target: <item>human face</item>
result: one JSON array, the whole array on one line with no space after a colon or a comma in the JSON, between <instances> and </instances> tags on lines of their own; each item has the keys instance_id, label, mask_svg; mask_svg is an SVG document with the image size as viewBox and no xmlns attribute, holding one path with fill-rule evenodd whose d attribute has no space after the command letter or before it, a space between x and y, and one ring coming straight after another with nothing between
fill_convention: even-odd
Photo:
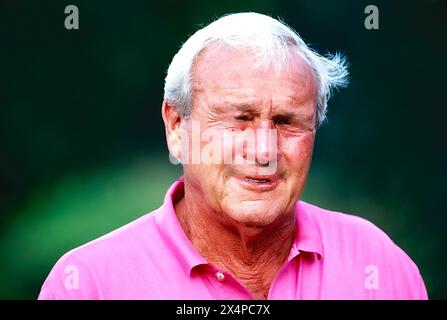
<instances>
[{"instance_id":1,"label":"human face","mask_svg":"<svg viewBox=\"0 0 447 320\"><path fill-rule=\"evenodd\" d=\"M225 45L215 45L206 49L199 55L193 68L193 98L191 119L184 121L184 127L190 130L192 122L200 123L200 130L255 130L266 133L256 137L256 150L269 154L271 162L275 162L275 170L266 175L261 173L264 166L260 163L244 164L227 163L211 164L184 164L184 175L186 188L190 191L189 201L196 201L205 212L227 223L242 226L260 228L268 226L293 216L294 205L303 191L311 160L315 134L315 107L316 85L312 71L306 62L294 50L290 50L291 62L283 72L275 72L273 68L260 69L252 67L256 62L256 56L250 51L238 50ZM276 132L276 144L272 146L267 137L270 129ZM247 158L253 150L244 148L242 157ZM234 146L223 143L221 149L230 148Z\"/></svg>"}]
</instances>

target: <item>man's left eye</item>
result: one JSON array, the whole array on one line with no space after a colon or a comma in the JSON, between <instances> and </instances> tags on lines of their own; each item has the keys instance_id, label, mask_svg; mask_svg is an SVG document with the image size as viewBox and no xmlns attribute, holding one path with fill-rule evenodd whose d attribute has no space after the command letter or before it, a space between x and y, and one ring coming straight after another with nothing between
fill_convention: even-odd
<instances>
[{"instance_id":1,"label":"man's left eye","mask_svg":"<svg viewBox=\"0 0 447 320\"><path fill-rule=\"evenodd\" d=\"M278 125L287 125L291 124L291 122L289 118L289 117L278 116L274 118L274 123Z\"/></svg>"}]
</instances>

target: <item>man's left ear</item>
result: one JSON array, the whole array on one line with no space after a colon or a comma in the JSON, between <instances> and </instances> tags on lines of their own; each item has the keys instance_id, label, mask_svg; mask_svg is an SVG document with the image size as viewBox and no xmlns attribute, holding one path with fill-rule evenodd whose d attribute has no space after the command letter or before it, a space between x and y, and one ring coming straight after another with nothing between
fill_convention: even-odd
<instances>
[{"instance_id":1,"label":"man's left ear","mask_svg":"<svg viewBox=\"0 0 447 320\"><path fill-rule=\"evenodd\" d=\"M182 118L178 109L165 100L162 104L162 116L165 126L165 131L167 143L168 148L171 155L178 160L182 160L182 153L181 128Z\"/></svg>"}]
</instances>

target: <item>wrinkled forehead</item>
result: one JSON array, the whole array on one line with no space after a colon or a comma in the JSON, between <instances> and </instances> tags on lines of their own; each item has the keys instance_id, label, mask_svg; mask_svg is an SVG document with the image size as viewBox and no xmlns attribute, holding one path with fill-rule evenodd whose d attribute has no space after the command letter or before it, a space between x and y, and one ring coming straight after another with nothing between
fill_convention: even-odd
<instances>
[{"instance_id":1,"label":"wrinkled forehead","mask_svg":"<svg viewBox=\"0 0 447 320\"><path fill-rule=\"evenodd\" d=\"M193 99L200 93L212 91L219 94L219 99L224 101L227 97L223 95L229 95L235 98L239 97L247 99L248 97L253 100L264 97L269 97L273 95L279 98L284 97L291 97L297 100L303 100L314 99L316 94L316 83L313 71L307 62L294 47L290 47L283 61L267 60L265 64L259 63L260 56L254 47L236 47L225 44L215 44L204 49L198 56L192 69ZM266 54L263 58L270 58Z\"/></svg>"},{"instance_id":2,"label":"wrinkled forehead","mask_svg":"<svg viewBox=\"0 0 447 320\"><path fill-rule=\"evenodd\" d=\"M216 81L220 82L224 81L230 77L235 78L241 78L255 74L263 74L268 77L286 77L301 82L316 82L314 73L307 60L304 58L295 45L289 45L283 50L272 51L274 48L259 48L255 46L233 46L226 43L217 42L209 45L198 54L191 69L191 75L193 86L200 85L204 85L211 81Z\"/></svg>"}]
</instances>

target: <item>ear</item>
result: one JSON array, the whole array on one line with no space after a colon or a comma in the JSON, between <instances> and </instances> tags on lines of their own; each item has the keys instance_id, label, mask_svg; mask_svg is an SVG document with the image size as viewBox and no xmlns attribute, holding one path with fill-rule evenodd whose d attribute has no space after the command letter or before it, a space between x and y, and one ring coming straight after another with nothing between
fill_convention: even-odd
<instances>
[{"instance_id":1,"label":"ear","mask_svg":"<svg viewBox=\"0 0 447 320\"><path fill-rule=\"evenodd\" d=\"M164 122L167 144L170 154L176 159L180 160L182 156L181 125L183 120L178 109L167 101L163 101L162 106L162 117Z\"/></svg>"}]
</instances>

